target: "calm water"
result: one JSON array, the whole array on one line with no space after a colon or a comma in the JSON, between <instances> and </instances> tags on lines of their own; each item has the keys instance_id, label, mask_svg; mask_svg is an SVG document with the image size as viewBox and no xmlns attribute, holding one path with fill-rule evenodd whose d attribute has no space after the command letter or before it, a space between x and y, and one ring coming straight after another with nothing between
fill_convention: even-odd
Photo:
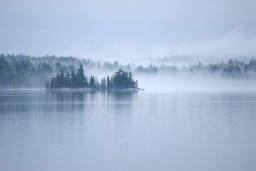
<instances>
[{"instance_id":1,"label":"calm water","mask_svg":"<svg viewBox=\"0 0 256 171\"><path fill-rule=\"evenodd\" d=\"M119 171L180 171L184 170L191 171L256 171L256 94L244 93L156 93L144 91L133 93L100 93L60 92L50 93L43 90L0 90L0 171L7 171Z\"/></svg>"}]
</instances>

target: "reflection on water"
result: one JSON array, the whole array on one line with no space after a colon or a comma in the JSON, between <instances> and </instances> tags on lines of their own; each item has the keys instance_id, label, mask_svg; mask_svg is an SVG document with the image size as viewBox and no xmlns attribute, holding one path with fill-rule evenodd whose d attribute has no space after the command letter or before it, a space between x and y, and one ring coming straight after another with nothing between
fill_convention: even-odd
<instances>
[{"instance_id":1,"label":"reflection on water","mask_svg":"<svg viewBox=\"0 0 256 171\"><path fill-rule=\"evenodd\" d=\"M136 96L137 92L135 91L124 91L126 92L118 91L101 91L103 92L97 91L88 92L82 91L50 91L52 92L47 92L49 96L51 96L52 101L56 101L54 102L58 104L54 107L58 107L58 110L69 110L73 111L78 110L83 110L85 105L90 105L90 107L97 107L105 105L110 105L116 109L126 108L127 107L128 109L132 107L132 103L136 103Z\"/></svg>"},{"instance_id":2,"label":"reflection on water","mask_svg":"<svg viewBox=\"0 0 256 171\"><path fill-rule=\"evenodd\" d=\"M256 170L256 139L255 135L256 127L256 94L230 93L217 93L213 94L201 93L176 94L152 93L144 91L140 92L93 92L63 91L49 92L42 90L0 90L0 170L10 171L31 170L63 171L68 170L148 170L193 170L197 171L204 170Z\"/></svg>"}]
</instances>

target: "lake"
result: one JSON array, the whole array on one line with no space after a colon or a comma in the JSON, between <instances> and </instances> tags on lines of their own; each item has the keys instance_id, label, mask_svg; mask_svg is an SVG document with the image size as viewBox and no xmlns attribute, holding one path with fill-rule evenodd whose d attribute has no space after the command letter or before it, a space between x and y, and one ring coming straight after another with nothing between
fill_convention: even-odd
<instances>
[{"instance_id":1,"label":"lake","mask_svg":"<svg viewBox=\"0 0 256 171\"><path fill-rule=\"evenodd\" d=\"M42 90L33 89L29 90L0 90L0 171L103 171L211 171L256 171L256 94L247 92L223 92L219 93L195 92L186 93L141 91L137 92L83 92L79 91L49 92Z\"/></svg>"}]
</instances>

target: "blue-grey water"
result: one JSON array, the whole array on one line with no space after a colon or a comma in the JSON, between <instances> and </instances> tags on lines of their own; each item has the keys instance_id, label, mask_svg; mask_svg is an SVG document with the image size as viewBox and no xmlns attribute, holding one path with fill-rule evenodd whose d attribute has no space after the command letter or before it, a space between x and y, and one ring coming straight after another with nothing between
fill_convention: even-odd
<instances>
[{"instance_id":1,"label":"blue-grey water","mask_svg":"<svg viewBox=\"0 0 256 171\"><path fill-rule=\"evenodd\" d=\"M162 93L142 91L135 93L130 92L122 93L65 92L47 92L43 90L0 90L0 171L7 171L120 171L217 171L256 171L256 93L224 93L170 93Z\"/></svg>"}]
</instances>

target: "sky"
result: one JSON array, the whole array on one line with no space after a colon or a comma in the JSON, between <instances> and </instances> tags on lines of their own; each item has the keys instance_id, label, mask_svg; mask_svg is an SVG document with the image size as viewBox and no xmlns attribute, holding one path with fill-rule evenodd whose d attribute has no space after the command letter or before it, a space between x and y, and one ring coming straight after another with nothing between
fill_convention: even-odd
<instances>
[{"instance_id":1,"label":"sky","mask_svg":"<svg viewBox=\"0 0 256 171\"><path fill-rule=\"evenodd\" d=\"M111 61L116 60L132 62L151 60L156 60L175 56L175 59L185 56L193 56L210 57L214 59L218 57L231 56L256 56L256 12L255 8L256 4L256 0L139 0L25 0L0 0L0 52L17 54L21 53L38 56L46 55L73 56L98 60Z\"/></svg>"}]
</instances>

